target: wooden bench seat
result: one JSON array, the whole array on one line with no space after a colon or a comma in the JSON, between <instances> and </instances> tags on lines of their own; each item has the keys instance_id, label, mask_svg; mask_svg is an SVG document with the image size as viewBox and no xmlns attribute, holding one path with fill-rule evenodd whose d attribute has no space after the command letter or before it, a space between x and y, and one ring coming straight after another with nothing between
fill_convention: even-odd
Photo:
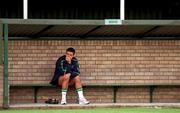
<instances>
[{"instance_id":1,"label":"wooden bench seat","mask_svg":"<svg viewBox=\"0 0 180 113\"><path fill-rule=\"evenodd\" d=\"M112 87L113 89L113 102L116 103L117 92L118 88L125 87L149 87L149 97L150 95L149 102L152 103L153 101L153 93L155 88L159 86L180 86L180 84L83 84L83 88L88 87ZM10 87L32 87L34 90L34 103L37 103L37 98L38 90L43 87L56 87L49 84L11 84Z\"/></svg>"}]
</instances>

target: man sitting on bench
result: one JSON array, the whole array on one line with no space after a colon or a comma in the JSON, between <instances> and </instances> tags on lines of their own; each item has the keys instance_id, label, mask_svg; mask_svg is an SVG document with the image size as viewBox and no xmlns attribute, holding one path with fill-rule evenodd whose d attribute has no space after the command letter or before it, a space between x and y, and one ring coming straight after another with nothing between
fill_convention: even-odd
<instances>
[{"instance_id":1,"label":"man sitting on bench","mask_svg":"<svg viewBox=\"0 0 180 113\"><path fill-rule=\"evenodd\" d=\"M56 62L56 66L55 70L54 75L50 83L50 84L58 86L62 86L61 94L62 92L61 104L65 105L66 103L66 97L69 84L70 85L76 84L75 85L75 87L77 91L79 99L79 104L89 104L89 101L86 100L83 94L83 91L79 74L80 74L79 66L78 61L74 56L75 56L75 49L73 48L69 48L66 50L66 54L60 57Z\"/></svg>"}]
</instances>

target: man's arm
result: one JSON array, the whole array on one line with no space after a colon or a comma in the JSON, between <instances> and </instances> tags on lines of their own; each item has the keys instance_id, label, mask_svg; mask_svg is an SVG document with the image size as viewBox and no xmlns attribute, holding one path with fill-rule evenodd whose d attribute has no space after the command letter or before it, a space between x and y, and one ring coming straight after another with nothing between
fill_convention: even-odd
<instances>
[{"instance_id":1,"label":"man's arm","mask_svg":"<svg viewBox=\"0 0 180 113\"><path fill-rule=\"evenodd\" d=\"M62 59L58 61L56 65L58 70L61 74L65 74L67 70L64 63L65 63L65 60Z\"/></svg>"},{"instance_id":2,"label":"man's arm","mask_svg":"<svg viewBox=\"0 0 180 113\"><path fill-rule=\"evenodd\" d=\"M72 72L71 75L75 75L75 76L80 74L80 66L79 68L78 60L76 59L74 59L74 67Z\"/></svg>"}]
</instances>

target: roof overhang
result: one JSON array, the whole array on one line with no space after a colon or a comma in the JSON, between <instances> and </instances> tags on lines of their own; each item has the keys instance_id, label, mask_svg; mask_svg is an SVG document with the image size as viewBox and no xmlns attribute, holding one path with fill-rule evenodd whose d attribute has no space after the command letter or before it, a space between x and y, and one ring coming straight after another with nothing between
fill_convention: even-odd
<instances>
[{"instance_id":1,"label":"roof overhang","mask_svg":"<svg viewBox=\"0 0 180 113\"><path fill-rule=\"evenodd\" d=\"M103 20L87 20L55 19L0 19L1 23L10 25L9 26L9 35L10 39L34 39L38 38L43 39L179 39L180 35L180 20L119 20L115 19Z\"/></svg>"}]
</instances>

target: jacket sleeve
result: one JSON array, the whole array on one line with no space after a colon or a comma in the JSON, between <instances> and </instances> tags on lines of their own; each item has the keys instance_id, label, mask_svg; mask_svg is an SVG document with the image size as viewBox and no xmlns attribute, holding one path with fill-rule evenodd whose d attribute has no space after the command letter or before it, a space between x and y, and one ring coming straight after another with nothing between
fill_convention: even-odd
<instances>
[{"instance_id":1,"label":"jacket sleeve","mask_svg":"<svg viewBox=\"0 0 180 113\"><path fill-rule=\"evenodd\" d=\"M56 67L54 73L54 75L50 82L51 86L52 85L58 86L58 82L59 76L64 74L65 72L66 74L66 71L64 63L65 63L63 59L58 59L56 62Z\"/></svg>"},{"instance_id":2,"label":"jacket sleeve","mask_svg":"<svg viewBox=\"0 0 180 113\"><path fill-rule=\"evenodd\" d=\"M60 74L65 74L66 73L65 60L59 60L56 65L58 70Z\"/></svg>"},{"instance_id":3,"label":"jacket sleeve","mask_svg":"<svg viewBox=\"0 0 180 113\"><path fill-rule=\"evenodd\" d=\"M77 59L74 64L74 68L71 74L73 76L79 75L80 74L80 70L79 65Z\"/></svg>"}]
</instances>

